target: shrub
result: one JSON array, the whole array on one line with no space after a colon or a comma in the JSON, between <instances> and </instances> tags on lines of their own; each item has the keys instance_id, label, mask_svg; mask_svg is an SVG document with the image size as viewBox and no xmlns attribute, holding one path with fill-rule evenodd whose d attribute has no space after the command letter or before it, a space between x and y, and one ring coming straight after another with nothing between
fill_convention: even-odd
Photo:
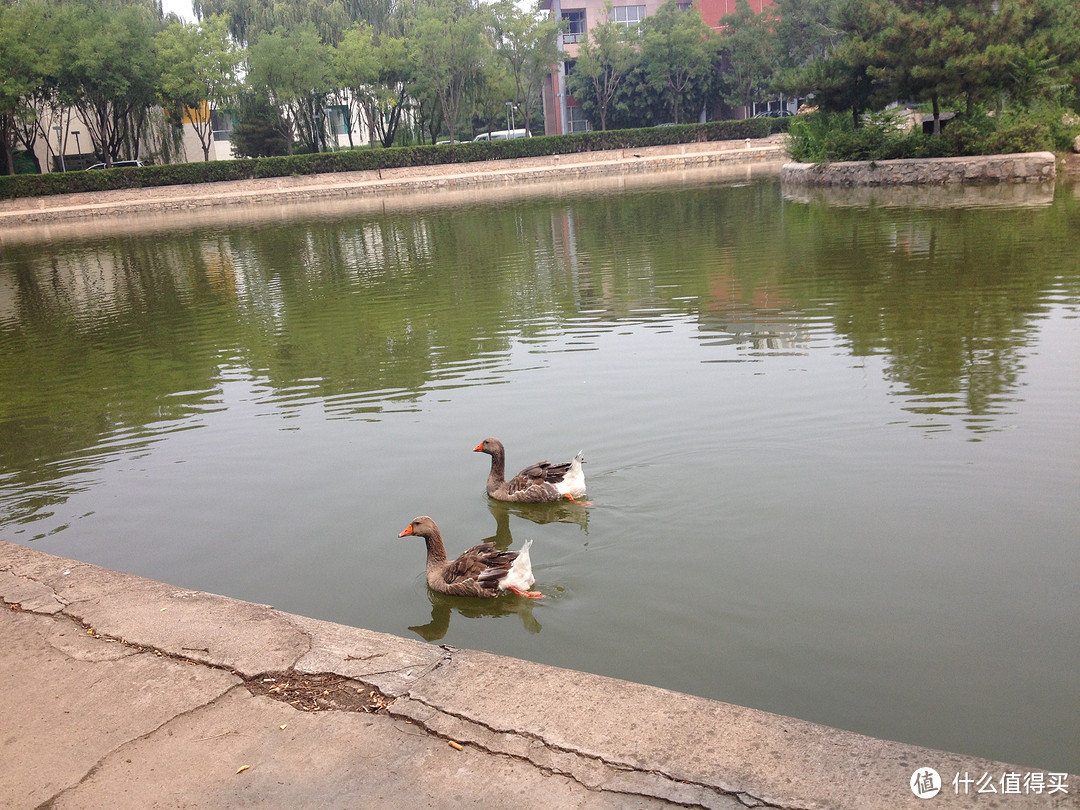
<instances>
[{"instance_id":1,"label":"shrub","mask_svg":"<svg viewBox=\"0 0 1080 810\"><path fill-rule=\"evenodd\" d=\"M1080 124L1055 107L1042 109L1010 111L999 116L980 111L970 117L953 119L940 137L924 134L918 130L904 134L887 115L868 116L863 126L855 129L849 115L817 113L795 117L789 129L788 150L795 161L811 163L856 160L881 160L905 158L931 158L964 155L982 155L1066 149L1080 130Z\"/></svg>"}]
</instances>

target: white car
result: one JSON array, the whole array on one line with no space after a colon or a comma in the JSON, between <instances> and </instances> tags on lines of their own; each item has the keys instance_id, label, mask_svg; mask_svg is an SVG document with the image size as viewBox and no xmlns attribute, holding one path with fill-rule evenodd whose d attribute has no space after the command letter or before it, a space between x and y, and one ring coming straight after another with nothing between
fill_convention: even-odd
<instances>
[{"instance_id":1,"label":"white car","mask_svg":"<svg viewBox=\"0 0 1080 810\"><path fill-rule=\"evenodd\" d=\"M111 168L138 167L141 167L145 165L141 160L135 159L137 160L130 160L114 161ZM106 163L101 162L88 166L87 171L107 168Z\"/></svg>"},{"instance_id":2,"label":"white car","mask_svg":"<svg viewBox=\"0 0 1080 810\"><path fill-rule=\"evenodd\" d=\"M476 136L473 140L476 141L499 140L505 140L529 137L526 129L514 129L512 130L499 130L488 133L486 132Z\"/></svg>"}]
</instances>

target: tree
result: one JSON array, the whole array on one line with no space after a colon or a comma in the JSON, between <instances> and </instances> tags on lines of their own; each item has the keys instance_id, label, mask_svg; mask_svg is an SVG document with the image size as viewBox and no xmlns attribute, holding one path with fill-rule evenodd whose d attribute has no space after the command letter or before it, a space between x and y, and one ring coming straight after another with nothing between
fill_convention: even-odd
<instances>
[{"instance_id":1,"label":"tree","mask_svg":"<svg viewBox=\"0 0 1080 810\"><path fill-rule=\"evenodd\" d=\"M238 74L243 55L228 34L225 18L217 15L197 24L186 25L176 22L157 34L156 41L160 74L159 94L163 105L175 107L180 114L185 108L199 112L191 117L192 124L202 146L204 161L209 161L213 135L212 116L220 107L236 97L241 85Z\"/></svg>"},{"instance_id":2,"label":"tree","mask_svg":"<svg viewBox=\"0 0 1080 810\"><path fill-rule=\"evenodd\" d=\"M801 68L814 61L825 58L842 39L843 33L834 23L834 10L838 0L775 0L772 27L779 68L783 70Z\"/></svg>"},{"instance_id":3,"label":"tree","mask_svg":"<svg viewBox=\"0 0 1080 810\"><path fill-rule=\"evenodd\" d=\"M479 78L485 58L489 57L491 48L484 36L484 19L480 10L468 0L430 0L420 8L414 31L410 39L410 52L417 68L418 82L422 91L426 85L438 100L451 139L455 139L459 114L466 89Z\"/></svg>"},{"instance_id":4,"label":"tree","mask_svg":"<svg viewBox=\"0 0 1080 810\"><path fill-rule=\"evenodd\" d=\"M961 82L970 108L975 101L994 100L999 103L1005 95L1022 104L1029 104L1041 98L1066 105L1080 88L1080 5L1070 0L1003 0L989 17L975 22L986 45L980 52L974 76L962 75Z\"/></svg>"},{"instance_id":5,"label":"tree","mask_svg":"<svg viewBox=\"0 0 1080 810\"><path fill-rule=\"evenodd\" d=\"M1063 104L1072 104L1075 111L1080 112L1080 5L1072 0L1037 0L1032 3L1033 8L1029 26L1032 34L1024 41L1042 48L1048 53L1055 55L1052 71Z\"/></svg>"},{"instance_id":6,"label":"tree","mask_svg":"<svg viewBox=\"0 0 1080 810\"><path fill-rule=\"evenodd\" d=\"M766 13L754 14L746 0L737 0L735 13L720 18L719 46L723 55L721 78L722 95L726 104L733 106L749 106L761 98L774 73L778 58L777 41L771 31L771 22Z\"/></svg>"},{"instance_id":7,"label":"tree","mask_svg":"<svg viewBox=\"0 0 1080 810\"><path fill-rule=\"evenodd\" d=\"M254 92L264 95L277 114L279 132L287 141L289 154L293 153L294 143L297 139L309 149L320 150L323 137L323 117L326 95L333 87L329 49L320 40L312 25L292 31L280 28L268 34L263 34L249 49L248 83Z\"/></svg>"},{"instance_id":8,"label":"tree","mask_svg":"<svg viewBox=\"0 0 1080 810\"><path fill-rule=\"evenodd\" d=\"M37 117L31 103L32 97L51 83L47 45L49 38L39 38L46 19L43 6L36 3L0 4L0 110L0 174L15 174L14 151L22 127L32 126Z\"/></svg>"},{"instance_id":9,"label":"tree","mask_svg":"<svg viewBox=\"0 0 1080 810\"><path fill-rule=\"evenodd\" d=\"M61 80L85 122L96 151L108 167L125 152L131 157L139 157L141 136L148 120L147 112L154 102L158 83L157 62L154 52L154 34L160 25L160 21L147 6L123 5L118 7L75 6L68 21L75 43L65 67L61 71Z\"/></svg>"},{"instance_id":10,"label":"tree","mask_svg":"<svg viewBox=\"0 0 1080 810\"><path fill-rule=\"evenodd\" d=\"M234 155L238 157L260 157L289 155L293 142L282 134L278 112L263 96L247 93L239 98L236 111L237 117L230 138Z\"/></svg>"},{"instance_id":11,"label":"tree","mask_svg":"<svg viewBox=\"0 0 1080 810\"><path fill-rule=\"evenodd\" d=\"M347 89L351 108L357 120L363 120L373 140L378 139L386 148L393 144L409 97L408 88L413 71L405 39L385 33L377 35L371 25L359 23L349 29L334 51L332 59L334 77L339 86Z\"/></svg>"},{"instance_id":12,"label":"tree","mask_svg":"<svg viewBox=\"0 0 1080 810\"><path fill-rule=\"evenodd\" d=\"M471 91L469 95L472 103L472 116L475 129L482 129L487 132L510 127L508 103L513 104L515 92L514 80L505 61L495 57L493 52L490 58L485 61L476 79L470 86Z\"/></svg>"},{"instance_id":13,"label":"tree","mask_svg":"<svg viewBox=\"0 0 1080 810\"><path fill-rule=\"evenodd\" d=\"M628 72L634 67L638 56L638 40L636 34L621 23L613 22L610 18L592 27L585 42L581 43L574 70L568 78L568 89L584 107L586 98L594 103L601 130L606 130L611 104ZM605 5L610 15L612 0L606 0Z\"/></svg>"},{"instance_id":14,"label":"tree","mask_svg":"<svg viewBox=\"0 0 1080 810\"><path fill-rule=\"evenodd\" d=\"M1022 106L1044 97L1058 104L1070 89L1075 99L1080 51L1080 6L1070 0L814 0L801 6L794 0L778 0L782 16L777 37L795 68L784 77L785 87L803 94L813 93L818 104L825 110L850 110L856 127L865 111L881 108L892 100L928 101L934 113L936 132L940 132L940 111L942 103L963 103L969 116L979 104L992 103L1000 108L1007 99ZM795 47L799 31L809 31L817 43L810 48ZM786 9L794 10L798 22L782 19Z\"/></svg>"},{"instance_id":15,"label":"tree","mask_svg":"<svg viewBox=\"0 0 1080 810\"><path fill-rule=\"evenodd\" d=\"M901 1L888 10L885 27L878 36L881 46L879 74L887 78L897 98L931 101L934 117L934 135L940 134L940 102L943 96L958 95L961 89L960 78L966 65L970 65L979 48L974 32L965 27L961 10L944 2L926 5ZM984 8L977 12L992 13L992 9Z\"/></svg>"},{"instance_id":16,"label":"tree","mask_svg":"<svg viewBox=\"0 0 1080 810\"><path fill-rule=\"evenodd\" d=\"M635 60L633 67L629 70L621 83L609 109L608 126L613 129L648 127L670 122L671 116L668 94L651 82L648 73L648 67L643 60Z\"/></svg>"},{"instance_id":17,"label":"tree","mask_svg":"<svg viewBox=\"0 0 1080 810\"><path fill-rule=\"evenodd\" d=\"M861 126L863 112L878 109L896 98L887 76L883 75L880 68L885 62L878 40L886 25L887 5L879 0L839 0L831 9L827 27L837 33L835 41L828 47L825 55L807 63L787 75L783 84L789 91L803 95L813 95L816 104L826 111L851 113L854 128Z\"/></svg>"},{"instance_id":18,"label":"tree","mask_svg":"<svg viewBox=\"0 0 1080 810\"><path fill-rule=\"evenodd\" d=\"M363 23L353 25L334 49L331 58L331 67L335 83L347 92L351 119L361 120L369 117L374 102L375 90L379 80L380 66L371 26ZM368 131L374 135L373 123L368 120ZM350 145L352 145L352 126L349 130Z\"/></svg>"},{"instance_id":19,"label":"tree","mask_svg":"<svg viewBox=\"0 0 1080 810\"><path fill-rule=\"evenodd\" d=\"M308 0L205 0L193 0L192 5L196 16L200 19L221 15L226 17L230 34L242 45L249 46L259 39L260 35L271 33L279 29L294 31L309 28L313 29L321 40L328 43L335 43L339 41L352 22L359 21L360 17L351 17L350 13L359 13L363 7L361 3L338 0L315 2Z\"/></svg>"},{"instance_id":20,"label":"tree","mask_svg":"<svg viewBox=\"0 0 1080 810\"><path fill-rule=\"evenodd\" d=\"M544 78L559 59L558 35L568 24L564 21L557 21L521 10L512 0L499 0L493 7L496 28L494 37L496 53L505 63L513 84L513 101L520 109L527 129L541 97Z\"/></svg>"},{"instance_id":21,"label":"tree","mask_svg":"<svg viewBox=\"0 0 1080 810\"><path fill-rule=\"evenodd\" d=\"M707 81L716 56L713 40L715 36L697 11L685 11L678 8L672 0L668 0L654 15L646 18L642 25L643 30L641 54L649 83L667 97L672 121L677 124L681 121L681 108L691 90Z\"/></svg>"}]
</instances>

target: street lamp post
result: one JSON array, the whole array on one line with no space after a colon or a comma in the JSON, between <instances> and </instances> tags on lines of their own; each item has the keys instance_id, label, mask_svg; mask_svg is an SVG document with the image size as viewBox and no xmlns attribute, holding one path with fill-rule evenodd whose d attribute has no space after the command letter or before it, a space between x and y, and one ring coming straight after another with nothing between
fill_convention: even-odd
<instances>
[{"instance_id":1,"label":"street lamp post","mask_svg":"<svg viewBox=\"0 0 1080 810\"><path fill-rule=\"evenodd\" d=\"M64 149L62 137L62 132L63 130L61 126L55 126L52 128L56 131L58 140L57 142L58 146L57 147L60 158L62 172L66 172L66 166L64 156Z\"/></svg>"},{"instance_id":2,"label":"street lamp post","mask_svg":"<svg viewBox=\"0 0 1080 810\"><path fill-rule=\"evenodd\" d=\"M77 148L80 158L82 154L81 150L81 146L79 136L81 131L77 130L73 130L71 134L75 136L77 144Z\"/></svg>"}]
</instances>

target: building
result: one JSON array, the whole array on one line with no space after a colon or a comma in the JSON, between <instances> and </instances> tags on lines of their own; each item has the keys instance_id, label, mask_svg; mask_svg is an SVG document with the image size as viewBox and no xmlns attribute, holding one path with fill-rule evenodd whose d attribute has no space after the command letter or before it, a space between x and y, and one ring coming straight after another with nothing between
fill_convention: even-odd
<instances>
[{"instance_id":1,"label":"building","mask_svg":"<svg viewBox=\"0 0 1080 810\"><path fill-rule=\"evenodd\" d=\"M42 128L50 134L48 140L39 137L35 143L35 153L43 172L75 171L85 169L99 162L100 158L95 152L86 122L82 120L74 108L66 110L56 125ZM227 160L233 158L231 137L234 121L233 114L227 110L211 110L205 104L198 108L185 108L183 120L183 133L179 153L172 162L202 162L204 158L203 147L196 129L209 121L212 133L209 154L209 160ZM354 120L347 105L335 104L326 106L328 141L324 147L332 150L350 147L350 127L354 138L363 137L356 143L366 143L366 128ZM147 159L145 155L129 155L120 159Z\"/></svg>"},{"instance_id":2,"label":"building","mask_svg":"<svg viewBox=\"0 0 1080 810\"><path fill-rule=\"evenodd\" d=\"M545 118L545 135L586 131L589 127L578 104L566 91L566 76L577 57L580 43L585 41L590 30L609 16L604 0L541 0L540 9L548 11L552 18L567 20L568 28L561 36L561 47L564 57L545 78L542 92ZM612 5L609 19L629 26L636 26L647 16L656 12L665 0L644 0L640 4ZM698 8L704 21L712 28L718 29L721 17L735 12L736 0L697 0L696 7L688 0L675 0L689 11L693 7ZM773 5L773 0L748 0L751 10L759 14ZM614 0L618 4L627 0Z\"/></svg>"}]
</instances>

